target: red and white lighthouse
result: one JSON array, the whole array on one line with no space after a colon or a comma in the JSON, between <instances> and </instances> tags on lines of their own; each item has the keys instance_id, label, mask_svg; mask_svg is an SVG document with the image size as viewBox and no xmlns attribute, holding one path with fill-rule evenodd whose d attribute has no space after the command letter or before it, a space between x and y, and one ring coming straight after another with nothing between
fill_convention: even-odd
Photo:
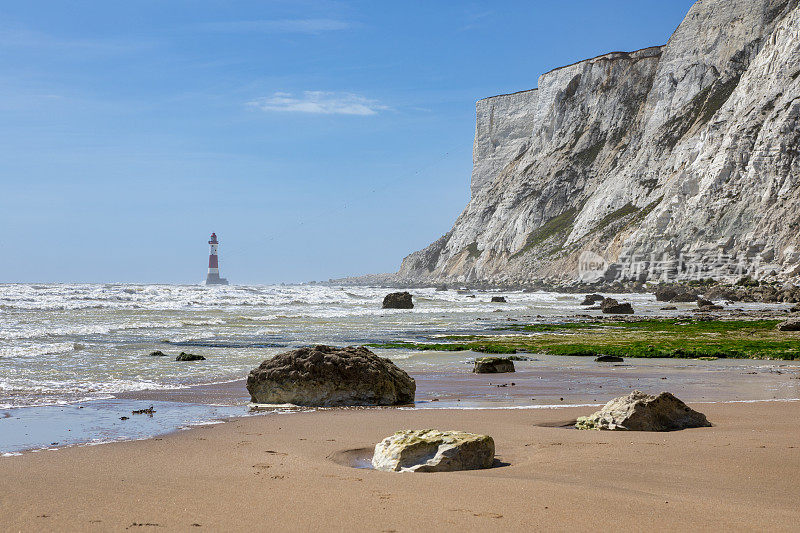
<instances>
[{"instance_id":1,"label":"red and white lighthouse","mask_svg":"<svg viewBox=\"0 0 800 533\"><path fill-rule=\"evenodd\" d=\"M218 254L218 247L219 243L216 234L212 233L209 241L210 249L207 278L206 279L206 285L228 285L228 280L220 277L219 273Z\"/></svg>"}]
</instances>

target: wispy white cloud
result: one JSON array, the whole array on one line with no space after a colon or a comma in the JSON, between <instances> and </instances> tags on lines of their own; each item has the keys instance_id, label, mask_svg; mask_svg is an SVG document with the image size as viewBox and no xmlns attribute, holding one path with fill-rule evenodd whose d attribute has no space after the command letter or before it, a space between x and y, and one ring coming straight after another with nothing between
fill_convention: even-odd
<instances>
[{"instance_id":1,"label":"wispy white cloud","mask_svg":"<svg viewBox=\"0 0 800 533\"><path fill-rule=\"evenodd\" d=\"M479 27L484 20L493 16L495 12L487 10L478 10L473 7L472 9L468 9L465 15L466 24L459 29L462 31L468 31Z\"/></svg>"},{"instance_id":2,"label":"wispy white cloud","mask_svg":"<svg viewBox=\"0 0 800 533\"><path fill-rule=\"evenodd\" d=\"M308 18L305 19L248 20L202 23L195 26L198 30L211 32L228 33L302 33L313 34L325 32L346 30L353 27L352 23L343 20L323 18Z\"/></svg>"},{"instance_id":3,"label":"wispy white cloud","mask_svg":"<svg viewBox=\"0 0 800 533\"><path fill-rule=\"evenodd\" d=\"M263 111L274 112L290 112L316 114L367 115L373 115L390 108L374 100L350 93L342 93L318 91L306 91L300 96L296 96L290 93L278 92L269 97L260 98L249 103L249 105Z\"/></svg>"},{"instance_id":4,"label":"wispy white cloud","mask_svg":"<svg viewBox=\"0 0 800 533\"><path fill-rule=\"evenodd\" d=\"M59 37L23 28L0 28L0 47L7 48L19 48L66 51L88 53L116 54L130 52L152 47L152 43L147 42L99 39Z\"/></svg>"}]
</instances>

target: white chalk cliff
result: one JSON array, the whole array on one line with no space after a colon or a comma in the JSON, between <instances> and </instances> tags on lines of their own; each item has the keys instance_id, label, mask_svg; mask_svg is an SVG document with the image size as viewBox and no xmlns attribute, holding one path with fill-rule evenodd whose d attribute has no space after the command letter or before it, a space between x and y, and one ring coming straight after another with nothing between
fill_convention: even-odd
<instances>
[{"instance_id":1,"label":"white chalk cliff","mask_svg":"<svg viewBox=\"0 0 800 533\"><path fill-rule=\"evenodd\" d=\"M537 89L478 101L471 200L450 231L428 247L405 258L395 279L411 281L524 283L539 279L570 279L578 276L580 254L591 251L612 266L607 273L655 278L741 274L743 264L755 275L797 276L800 267L800 0L699 0L665 46L628 53L614 52L554 70L539 77Z\"/></svg>"}]
</instances>

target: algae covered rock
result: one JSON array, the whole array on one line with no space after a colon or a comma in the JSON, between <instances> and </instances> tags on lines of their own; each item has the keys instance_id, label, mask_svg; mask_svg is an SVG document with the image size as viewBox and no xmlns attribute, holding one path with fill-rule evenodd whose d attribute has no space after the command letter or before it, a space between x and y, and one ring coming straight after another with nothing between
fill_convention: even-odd
<instances>
[{"instance_id":1,"label":"algae covered rock","mask_svg":"<svg viewBox=\"0 0 800 533\"><path fill-rule=\"evenodd\" d=\"M785 321L777 325L777 329L780 331L800 331L800 319L793 318Z\"/></svg>"},{"instance_id":2,"label":"algae covered rock","mask_svg":"<svg viewBox=\"0 0 800 533\"><path fill-rule=\"evenodd\" d=\"M490 468L494 461L495 445L491 436L455 431L441 431L428 429L399 431L383 440L376 445L372 461L373 468L380 470L399 472L440 472Z\"/></svg>"},{"instance_id":3,"label":"algae covered rock","mask_svg":"<svg viewBox=\"0 0 800 533\"><path fill-rule=\"evenodd\" d=\"M476 359L473 373L506 373L515 372L514 363L510 358L504 357L483 357Z\"/></svg>"},{"instance_id":4,"label":"algae covered rock","mask_svg":"<svg viewBox=\"0 0 800 533\"><path fill-rule=\"evenodd\" d=\"M350 347L342 348L320 345L312 347L306 347L283 353L263 362L248 375L247 388L254 403L283 404L287 403L306 406L400 405L414 403L416 386L414 379L388 359L380 357L364 347Z\"/></svg>"},{"instance_id":5,"label":"algae covered rock","mask_svg":"<svg viewBox=\"0 0 800 533\"><path fill-rule=\"evenodd\" d=\"M386 295L381 306L385 309L411 309L414 307L412 299L412 295L408 292L397 292Z\"/></svg>"},{"instance_id":6,"label":"algae covered rock","mask_svg":"<svg viewBox=\"0 0 800 533\"><path fill-rule=\"evenodd\" d=\"M670 431L688 428L712 426L704 415L690 408L683 402L670 393L664 392L656 396L649 395L640 391L634 391L629 395L611 400L600 410L587 417L579 417L575 425L577 429L648 431Z\"/></svg>"},{"instance_id":7,"label":"algae covered rock","mask_svg":"<svg viewBox=\"0 0 800 533\"><path fill-rule=\"evenodd\" d=\"M176 357L175 361L199 361L207 359L203 355L199 355L182 352Z\"/></svg>"}]
</instances>

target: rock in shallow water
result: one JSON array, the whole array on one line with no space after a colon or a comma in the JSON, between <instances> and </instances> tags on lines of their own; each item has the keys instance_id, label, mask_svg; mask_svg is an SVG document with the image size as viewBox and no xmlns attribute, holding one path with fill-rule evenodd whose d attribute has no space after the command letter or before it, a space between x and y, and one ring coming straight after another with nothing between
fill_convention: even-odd
<instances>
[{"instance_id":1,"label":"rock in shallow water","mask_svg":"<svg viewBox=\"0 0 800 533\"><path fill-rule=\"evenodd\" d=\"M411 309L414 307L411 294L407 292L399 292L386 295L381 306L385 309Z\"/></svg>"},{"instance_id":2,"label":"rock in shallow water","mask_svg":"<svg viewBox=\"0 0 800 533\"><path fill-rule=\"evenodd\" d=\"M400 405L414 403L416 385L414 379L388 359L380 357L364 347L350 347L342 348L321 345L297 349L273 357L251 371L247 379L247 388L254 403L282 404L287 403L306 406Z\"/></svg>"},{"instance_id":3,"label":"rock in shallow water","mask_svg":"<svg viewBox=\"0 0 800 533\"><path fill-rule=\"evenodd\" d=\"M586 295L581 305L586 306L590 306L603 301L605 297L599 294L590 294Z\"/></svg>"},{"instance_id":4,"label":"rock in shallow water","mask_svg":"<svg viewBox=\"0 0 800 533\"><path fill-rule=\"evenodd\" d=\"M484 357L476 359L473 371L475 373L506 373L515 372L514 362L510 358L498 357Z\"/></svg>"},{"instance_id":5,"label":"rock in shallow water","mask_svg":"<svg viewBox=\"0 0 800 533\"><path fill-rule=\"evenodd\" d=\"M622 357L611 355L600 355L595 358L596 363L597 362L624 362L624 359Z\"/></svg>"},{"instance_id":6,"label":"rock in shallow water","mask_svg":"<svg viewBox=\"0 0 800 533\"><path fill-rule=\"evenodd\" d=\"M620 303L616 300L612 298L606 298L602 301L601 308L602 312L608 314L633 314L634 311L630 303Z\"/></svg>"},{"instance_id":7,"label":"rock in shallow water","mask_svg":"<svg viewBox=\"0 0 800 533\"><path fill-rule=\"evenodd\" d=\"M688 428L712 426L704 415L690 408L683 402L670 393L663 392L657 396L652 396L640 391L634 391L629 395L611 400L599 411L587 417L579 417L574 427L580 429L647 431L670 431Z\"/></svg>"},{"instance_id":8,"label":"rock in shallow water","mask_svg":"<svg viewBox=\"0 0 800 533\"><path fill-rule=\"evenodd\" d=\"M176 357L175 361L198 361L207 359L203 355L199 355L182 352Z\"/></svg>"},{"instance_id":9,"label":"rock in shallow water","mask_svg":"<svg viewBox=\"0 0 800 533\"><path fill-rule=\"evenodd\" d=\"M382 441L376 445L372 461L373 467L379 470L401 472L440 472L489 468L494 463L495 445L491 436L455 431L429 430L410 430L400 431Z\"/></svg>"}]
</instances>

